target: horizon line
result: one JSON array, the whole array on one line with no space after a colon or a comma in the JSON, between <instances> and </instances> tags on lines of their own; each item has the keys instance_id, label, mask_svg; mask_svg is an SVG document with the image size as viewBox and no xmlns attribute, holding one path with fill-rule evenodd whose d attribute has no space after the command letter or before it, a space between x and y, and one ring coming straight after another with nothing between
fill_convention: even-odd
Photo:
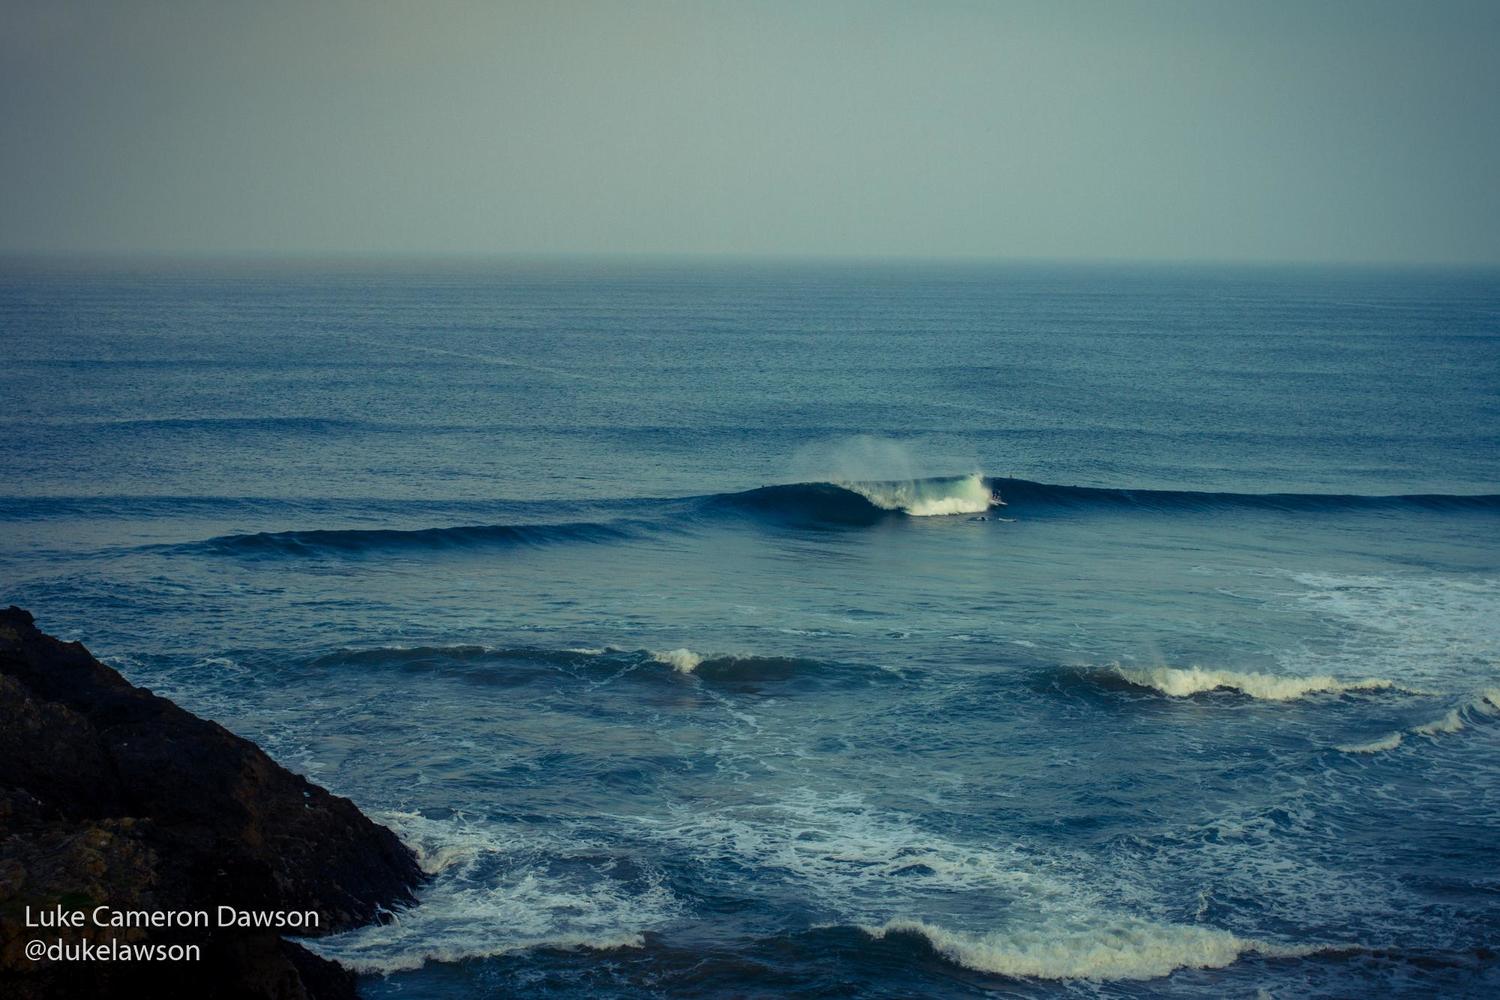
<instances>
[{"instance_id":1,"label":"horizon line","mask_svg":"<svg viewBox=\"0 0 1500 1000\"><path fill-rule=\"evenodd\" d=\"M1500 260L1379 258L1155 257L970 254L828 253L749 251L630 251L608 250L571 251L473 250L454 251L213 249L209 250L81 250L0 248L0 263L149 264L263 264L316 262L339 265L421 263L482 263L486 262L537 263L593 262L604 263L838 264L1061 265L1092 266L1299 268L1449 270L1500 271Z\"/></svg>"}]
</instances>

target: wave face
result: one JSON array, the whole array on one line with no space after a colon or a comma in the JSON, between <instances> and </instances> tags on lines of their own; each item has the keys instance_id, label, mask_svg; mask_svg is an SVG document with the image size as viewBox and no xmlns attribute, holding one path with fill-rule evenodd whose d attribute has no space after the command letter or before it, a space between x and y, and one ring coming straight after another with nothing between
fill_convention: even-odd
<instances>
[{"instance_id":1,"label":"wave face","mask_svg":"<svg viewBox=\"0 0 1500 1000\"><path fill-rule=\"evenodd\" d=\"M1089 487L1048 484L1021 479L995 478L987 481L1016 512L1092 508L1168 512L1251 510L1308 513L1362 511L1473 511L1500 512L1500 494L1423 494L1377 495L1302 493L1250 493Z\"/></svg>"},{"instance_id":2,"label":"wave face","mask_svg":"<svg viewBox=\"0 0 1500 1000\"><path fill-rule=\"evenodd\" d=\"M993 507L995 496L1004 502L1007 518L1097 510L1118 512L1195 513L1242 511L1294 512L1311 514L1368 511L1407 512L1500 512L1500 494L1455 495L1425 494L1379 496L1287 493L1275 494L1103 488L1049 484L1021 479L986 477L976 474L902 481L805 483L767 486L759 489L700 498L706 511L734 511L792 523L859 526L878 523L892 516L933 517L983 514Z\"/></svg>"},{"instance_id":3,"label":"wave face","mask_svg":"<svg viewBox=\"0 0 1500 1000\"><path fill-rule=\"evenodd\" d=\"M1252 494L1110 489L1054 485L1016 479L971 475L897 481L803 483L767 486L747 491L680 498L601 501L594 506L606 516L595 520L438 526L418 528L364 528L301 529L236 533L168 547L178 551L247 557L342 555L393 551L436 552L512 546L619 542L654 532L679 531L723 520L748 520L775 528L831 529L868 527L904 518L934 518L981 515L1003 502L1004 521L1102 509L1118 512L1195 513L1236 510L1271 510L1309 513L1351 511L1500 512L1500 495L1448 495L1370 496L1303 494ZM151 510L150 501L77 498L0 498L0 520L33 518L40 511L68 510L79 517L100 508L107 514L121 506ZM268 516L267 502L248 500L240 502L248 516ZM317 504L307 504L279 516L310 517ZM331 514L349 517L347 503L329 502Z\"/></svg>"},{"instance_id":4,"label":"wave face","mask_svg":"<svg viewBox=\"0 0 1500 1000\"><path fill-rule=\"evenodd\" d=\"M1421 692L1401 687L1392 681L1380 678L1344 680L1330 676L1283 676L1253 672L1207 669L1196 666L1181 668L1162 666L1138 668L1114 665L1099 673L1107 679L1117 678L1135 687L1153 690L1171 697L1182 698L1218 691L1233 691L1257 700L1274 701L1290 701L1318 694L1341 694L1387 691L1417 694Z\"/></svg>"},{"instance_id":5,"label":"wave face","mask_svg":"<svg viewBox=\"0 0 1500 1000\"><path fill-rule=\"evenodd\" d=\"M632 538L644 530L642 525L582 522L563 524L453 526L407 530L391 529L323 529L233 534L178 546L178 550L248 557L281 556L352 555L398 551L433 551L544 545L573 542L606 543Z\"/></svg>"},{"instance_id":6,"label":"wave face","mask_svg":"<svg viewBox=\"0 0 1500 1000\"><path fill-rule=\"evenodd\" d=\"M897 481L850 481L773 485L739 493L719 494L701 498L707 511L728 511L811 525L871 525L893 516L930 517L983 513L993 505L988 480L976 473L964 476Z\"/></svg>"}]
</instances>

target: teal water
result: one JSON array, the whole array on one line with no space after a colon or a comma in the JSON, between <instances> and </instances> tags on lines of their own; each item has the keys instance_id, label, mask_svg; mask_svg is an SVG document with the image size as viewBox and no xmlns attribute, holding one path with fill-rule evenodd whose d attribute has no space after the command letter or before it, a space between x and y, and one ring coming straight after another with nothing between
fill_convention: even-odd
<instances>
[{"instance_id":1,"label":"teal water","mask_svg":"<svg viewBox=\"0 0 1500 1000\"><path fill-rule=\"evenodd\" d=\"M1493 995L1500 916L1500 276L1492 272L858 264L46 265L11 261L1 272L0 600L29 607L48 631L83 640L134 680L228 726L389 824L420 851L434 880L398 921L316 944L363 971L367 996L1232 996Z\"/></svg>"}]
</instances>

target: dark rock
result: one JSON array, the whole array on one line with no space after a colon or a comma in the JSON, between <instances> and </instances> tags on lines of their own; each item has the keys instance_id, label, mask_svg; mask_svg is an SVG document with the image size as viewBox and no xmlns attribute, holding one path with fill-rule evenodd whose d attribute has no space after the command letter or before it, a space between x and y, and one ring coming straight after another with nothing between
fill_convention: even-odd
<instances>
[{"instance_id":1,"label":"dark rock","mask_svg":"<svg viewBox=\"0 0 1500 1000\"><path fill-rule=\"evenodd\" d=\"M253 744L130 683L77 643L63 643L36 630L31 614L13 607L0 613L0 995L25 998L123 995L146 989L158 995L251 998L352 998L353 975L270 931L223 929L39 929L22 926L25 909L88 909L102 904L129 910L207 910L212 917L220 904L251 910L316 911L319 935L368 923L392 906L408 902L422 876L413 856L390 831L370 821L351 803L283 769ZM32 962L21 951L31 939L198 943L203 958L196 962Z\"/></svg>"}]
</instances>

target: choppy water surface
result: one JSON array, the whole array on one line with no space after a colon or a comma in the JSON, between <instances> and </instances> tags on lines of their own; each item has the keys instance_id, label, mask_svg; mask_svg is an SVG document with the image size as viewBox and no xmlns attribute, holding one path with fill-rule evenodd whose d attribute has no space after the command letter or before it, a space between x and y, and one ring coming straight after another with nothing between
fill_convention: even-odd
<instances>
[{"instance_id":1,"label":"choppy water surface","mask_svg":"<svg viewBox=\"0 0 1500 1000\"><path fill-rule=\"evenodd\" d=\"M317 949L365 971L367 996L1227 996L1490 995L1500 988L1500 434L1500 277L1485 273L858 265L49 266L9 263L0 276L1 384L0 599L30 607L47 630L84 640L135 680L229 726L397 829L434 875L419 904L390 924L320 941Z\"/></svg>"}]
</instances>

